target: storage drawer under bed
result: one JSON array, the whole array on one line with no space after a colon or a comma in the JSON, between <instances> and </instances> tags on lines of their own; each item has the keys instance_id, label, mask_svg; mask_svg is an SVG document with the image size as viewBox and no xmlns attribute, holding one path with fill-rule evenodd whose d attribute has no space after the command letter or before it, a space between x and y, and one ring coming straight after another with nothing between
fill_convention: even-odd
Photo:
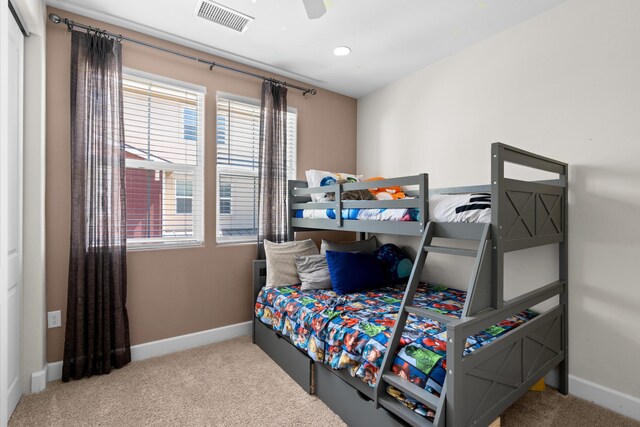
<instances>
[{"instance_id":1,"label":"storage drawer under bed","mask_svg":"<svg viewBox=\"0 0 640 427\"><path fill-rule=\"evenodd\" d=\"M313 362L307 355L303 353L275 331L258 320L254 319L254 335L255 343L309 394L314 394Z\"/></svg>"},{"instance_id":2,"label":"storage drawer under bed","mask_svg":"<svg viewBox=\"0 0 640 427\"><path fill-rule=\"evenodd\" d=\"M316 382L316 395L351 427L378 427L403 426L404 424L391 415L383 408L376 409L371 397L374 389L363 382L358 378L352 378L348 381L354 385L348 383L329 368L317 363L315 372ZM362 387L357 383L361 383Z\"/></svg>"}]
</instances>

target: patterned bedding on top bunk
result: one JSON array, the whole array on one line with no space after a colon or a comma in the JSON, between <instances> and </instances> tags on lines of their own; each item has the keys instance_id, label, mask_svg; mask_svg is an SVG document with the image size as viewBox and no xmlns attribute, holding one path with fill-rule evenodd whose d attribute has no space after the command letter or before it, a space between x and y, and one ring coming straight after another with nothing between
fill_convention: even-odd
<instances>
[{"instance_id":1,"label":"patterned bedding on top bunk","mask_svg":"<svg viewBox=\"0 0 640 427\"><path fill-rule=\"evenodd\" d=\"M335 369L348 369L352 376L360 377L371 386L375 385L378 370L381 365L404 292L404 287L390 287L340 296L331 290L301 291L299 285L260 290L255 306L255 315L264 323L289 338L295 346L307 352L312 359L329 365ZM446 364L446 326L429 319L409 315L393 365L393 372L439 397L445 380ZM460 317L467 292L431 285L420 285L413 303L453 317ZM468 338L466 344L465 355L534 317L535 313L527 310ZM390 386L389 393L418 413L432 419L434 412Z\"/></svg>"},{"instance_id":2,"label":"patterned bedding on top bunk","mask_svg":"<svg viewBox=\"0 0 640 427\"><path fill-rule=\"evenodd\" d=\"M432 195L429 199L429 219L437 222L456 222L487 223L491 222L491 193L473 193L472 194ZM341 215L343 219L348 220L402 221L419 221L419 209L413 208L402 209L398 208L382 208L378 209L364 208L342 209ZM294 211L294 218L324 219L335 219L335 209L306 209Z\"/></svg>"},{"instance_id":3,"label":"patterned bedding on top bunk","mask_svg":"<svg viewBox=\"0 0 640 427\"><path fill-rule=\"evenodd\" d=\"M419 209L414 208L400 209L390 209L382 208L378 209L362 208L350 208L346 209L342 209L341 214L342 218L346 220L363 220L386 221L417 221L419 216ZM335 209L305 209L305 210L295 210L295 218L326 219L336 219Z\"/></svg>"}]
</instances>

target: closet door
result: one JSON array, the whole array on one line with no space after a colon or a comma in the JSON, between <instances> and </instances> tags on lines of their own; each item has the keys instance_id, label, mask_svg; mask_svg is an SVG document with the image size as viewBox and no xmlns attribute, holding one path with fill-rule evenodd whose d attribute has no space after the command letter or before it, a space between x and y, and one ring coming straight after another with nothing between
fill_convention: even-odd
<instances>
[{"instance_id":1,"label":"closet door","mask_svg":"<svg viewBox=\"0 0 640 427\"><path fill-rule=\"evenodd\" d=\"M7 132L2 137L8 139L0 157L0 197L0 272L0 290L4 299L0 319L4 324L0 341L0 364L4 378L2 382L3 406L1 424L7 421L22 395L22 382L20 378L20 363L22 347L21 333L22 305L22 180L22 169L23 157L22 153L23 65L23 52L24 42L23 35L13 17L9 15L6 20L7 26L2 29L3 37L7 37L7 56L3 56L7 66L3 69L8 78L7 85L3 85L1 95L8 103L2 113Z\"/></svg>"}]
</instances>

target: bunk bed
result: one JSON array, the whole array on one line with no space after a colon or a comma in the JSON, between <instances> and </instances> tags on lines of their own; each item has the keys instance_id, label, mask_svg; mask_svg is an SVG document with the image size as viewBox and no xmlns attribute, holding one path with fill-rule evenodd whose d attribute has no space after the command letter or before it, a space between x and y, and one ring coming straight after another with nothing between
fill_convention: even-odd
<instances>
[{"instance_id":1,"label":"bunk bed","mask_svg":"<svg viewBox=\"0 0 640 427\"><path fill-rule=\"evenodd\" d=\"M426 174L387 180L381 185L418 185L417 198L407 200L367 201L342 200L341 195L344 191L371 188L382 183L351 183L309 189L304 181L289 181L290 239L297 231L328 230L422 236L413 268L401 301L385 355L374 387L353 376L345 369L336 370L314 360L285 337L253 316L253 341L261 348L310 394L315 394L350 425L383 426L397 425L440 426L488 425L554 367L559 367L559 392L568 394L567 281L568 258L567 247L568 166L564 163L496 142L491 148L491 185L430 190ZM436 396L395 374L391 368L410 314L441 323L446 330L446 374L442 391ZM474 261L464 305L456 318L422 307L414 301L428 252L473 257ZM559 279L505 302L503 297L505 253L550 244L559 244ZM488 191L491 195L491 223L447 223L430 221L428 199L436 194L452 194ZM554 301L555 306L512 329L471 353L465 351L468 337L548 300ZM419 211L416 221L381 221L344 219L344 209L415 209ZM505 177L505 162L557 174L558 178L550 181L524 181ZM389 386L431 410L433 416L429 419L414 412L388 394ZM254 261L254 301L265 283L265 261ZM433 245L433 238L444 239L438 241L468 240L477 241L477 250L462 249L458 246ZM333 219L301 218L299 212L304 209L332 209ZM311 193L335 192L335 200L331 202L310 202Z\"/></svg>"}]
</instances>

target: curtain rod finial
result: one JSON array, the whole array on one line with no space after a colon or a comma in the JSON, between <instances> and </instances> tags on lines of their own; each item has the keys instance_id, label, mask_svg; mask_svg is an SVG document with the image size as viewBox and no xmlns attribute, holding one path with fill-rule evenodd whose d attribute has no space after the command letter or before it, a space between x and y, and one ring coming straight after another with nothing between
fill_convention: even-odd
<instances>
[{"instance_id":1,"label":"curtain rod finial","mask_svg":"<svg viewBox=\"0 0 640 427\"><path fill-rule=\"evenodd\" d=\"M59 15L51 13L49 16L50 21L56 24L59 24L61 21L61 19Z\"/></svg>"}]
</instances>

